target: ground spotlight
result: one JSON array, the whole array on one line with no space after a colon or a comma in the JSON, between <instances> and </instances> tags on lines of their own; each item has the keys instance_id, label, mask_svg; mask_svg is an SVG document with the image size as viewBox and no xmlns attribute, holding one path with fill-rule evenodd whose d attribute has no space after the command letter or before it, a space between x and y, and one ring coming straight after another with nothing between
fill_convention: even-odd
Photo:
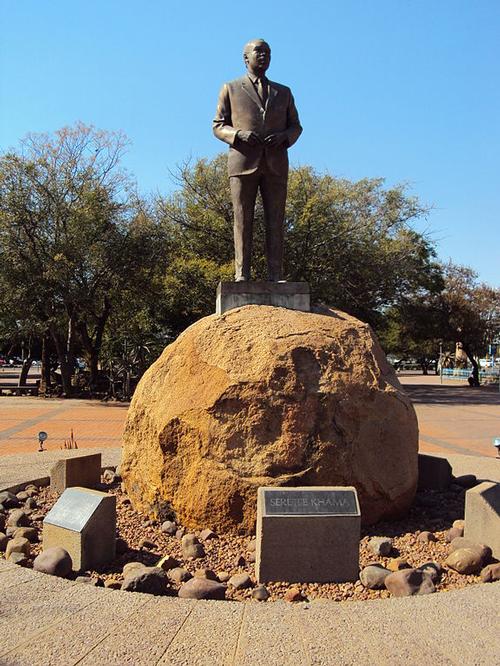
<instances>
[{"instance_id":1,"label":"ground spotlight","mask_svg":"<svg viewBox=\"0 0 500 666\"><path fill-rule=\"evenodd\" d=\"M38 451L40 452L44 451L43 445L44 441L48 438L48 434L44 431L40 431L38 434L39 447Z\"/></svg>"}]
</instances>

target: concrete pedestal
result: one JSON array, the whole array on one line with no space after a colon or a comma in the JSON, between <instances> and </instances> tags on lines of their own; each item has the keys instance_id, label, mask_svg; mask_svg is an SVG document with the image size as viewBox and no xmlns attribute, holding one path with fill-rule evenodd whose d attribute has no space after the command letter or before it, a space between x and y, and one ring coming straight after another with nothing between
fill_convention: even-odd
<instances>
[{"instance_id":1,"label":"concrete pedestal","mask_svg":"<svg viewBox=\"0 0 500 666\"><path fill-rule=\"evenodd\" d=\"M323 487L267 488L259 487L257 498L257 516L256 575L259 583L280 581L292 583L313 582L347 582L357 580L359 573L360 511L355 487Z\"/></svg>"},{"instance_id":2,"label":"concrete pedestal","mask_svg":"<svg viewBox=\"0 0 500 666\"><path fill-rule=\"evenodd\" d=\"M435 456L418 453L418 490L446 490L450 485L452 481L452 469L450 464L447 459Z\"/></svg>"},{"instance_id":3,"label":"concrete pedestal","mask_svg":"<svg viewBox=\"0 0 500 666\"><path fill-rule=\"evenodd\" d=\"M101 453L96 454L82 455L76 457L60 460L55 463L51 469L50 474L50 487L52 492L63 493L66 488L78 486L88 488L95 488L99 485L101 478Z\"/></svg>"},{"instance_id":4,"label":"concrete pedestal","mask_svg":"<svg viewBox=\"0 0 500 666\"><path fill-rule=\"evenodd\" d=\"M71 555L74 571L80 571L106 564L114 559L116 550L116 496L86 488L72 487L65 490L59 499L46 516L43 522L43 550L56 546L64 548Z\"/></svg>"},{"instance_id":5,"label":"concrete pedestal","mask_svg":"<svg viewBox=\"0 0 500 666\"><path fill-rule=\"evenodd\" d=\"M485 544L490 547L495 558L500 560L500 483L486 481L466 491L465 500L465 526L464 537L477 543Z\"/></svg>"},{"instance_id":6,"label":"concrete pedestal","mask_svg":"<svg viewBox=\"0 0 500 666\"><path fill-rule=\"evenodd\" d=\"M310 291L308 283L298 282L252 282L220 282L217 288L216 299L216 314L222 314L228 310L250 304L263 305L268 305L310 312Z\"/></svg>"}]
</instances>

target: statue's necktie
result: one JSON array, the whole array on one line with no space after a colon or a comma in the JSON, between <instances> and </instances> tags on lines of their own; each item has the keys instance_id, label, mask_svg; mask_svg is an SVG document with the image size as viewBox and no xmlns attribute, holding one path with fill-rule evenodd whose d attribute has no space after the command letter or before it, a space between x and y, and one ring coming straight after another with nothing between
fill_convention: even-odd
<instances>
[{"instance_id":1,"label":"statue's necktie","mask_svg":"<svg viewBox=\"0 0 500 666\"><path fill-rule=\"evenodd\" d=\"M265 107L267 99L267 82L265 78L259 78L257 81L257 91L260 98L264 107Z\"/></svg>"}]
</instances>

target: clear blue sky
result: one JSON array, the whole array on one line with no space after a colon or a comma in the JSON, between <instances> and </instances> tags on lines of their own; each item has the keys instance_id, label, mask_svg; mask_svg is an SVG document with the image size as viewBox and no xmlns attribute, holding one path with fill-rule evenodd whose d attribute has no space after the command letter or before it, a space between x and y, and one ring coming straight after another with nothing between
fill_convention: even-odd
<instances>
[{"instance_id":1,"label":"clear blue sky","mask_svg":"<svg viewBox=\"0 0 500 666\"><path fill-rule=\"evenodd\" d=\"M212 157L226 148L212 136L211 125L220 84L243 73L242 46L248 39L263 36L271 45L273 55L268 77L292 87L305 132L290 152L292 164L312 164L316 169L347 178L386 177L387 183L410 182L414 193L434 208L419 230L427 229L438 242L439 257L472 266L489 284L500 285L500 0L268 0L262 3L191 0L0 0L2 33L0 59L0 149L12 148L28 132L50 132L79 120L107 130L122 129L133 142L124 163L135 174L141 191L171 192L173 185L168 172L189 157Z\"/></svg>"}]
</instances>

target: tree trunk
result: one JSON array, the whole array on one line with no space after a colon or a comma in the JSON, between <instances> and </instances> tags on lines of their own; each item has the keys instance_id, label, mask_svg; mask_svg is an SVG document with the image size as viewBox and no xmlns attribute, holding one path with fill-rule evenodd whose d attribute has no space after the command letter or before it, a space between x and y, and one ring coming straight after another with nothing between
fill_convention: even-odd
<instances>
[{"instance_id":1,"label":"tree trunk","mask_svg":"<svg viewBox=\"0 0 500 666\"><path fill-rule=\"evenodd\" d=\"M420 360L420 364L422 372L422 373L424 376L428 375L428 360L425 358L421 358Z\"/></svg>"},{"instance_id":2,"label":"tree trunk","mask_svg":"<svg viewBox=\"0 0 500 666\"><path fill-rule=\"evenodd\" d=\"M41 363L41 373L40 394L44 396L49 392L51 387L50 364L50 355L49 350L50 338L50 334L47 330L43 335L42 340Z\"/></svg>"},{"instance_id":3,"label":"tree trunk","mask_svg":"<svg viewBox=\"0 0 500 666\"><path fill-rule=\"evenodd\" d=\"M30 350L27 357L24 360L22 364L21 370L18 381L18 386L22 386L26 385L27 381L28 374L32 364L33 360L31 354L31 350Z\"/></svg>"},{"instance_id":4,"label":"tree trunk","mask_svg":"<svg viewBox=\"0 0 500 666\"><path fill-rule=\"evenodd\" d=\"M465 352L468 358L472 365L472 371L471 375L472 379L470 385L474 387L480 387L479 372L479 366L472 353L472 351L468 345L464 343L462 346L463 351Z\"/></svg>"},{"instance_id":5,"label":"tree trunk","mask_svg":"<svg viewBox=\"0 0 500 666\"><path fill-rule=\"evenodd\" d=\"M68 398L72 397L73 393L72 379L74 370L74 366L65 360L60 364L63 396Z\"/></svg>"},{"instance_id":6,"label":"tree trunk","mask_svg":"<svg viewBox=\"0 0 500 666\"><path fill-rule=\"evenodd\" d=\"M78 322L78 329L85 352L90 374L89 383L91 391L98 383L98 367L104 330L111 312L111 304L108 298L104 297L104 302L103 309L98 319L95 327L93 336L89 334L87 326L85 322Z\"/></svg>"},{"instance_id":7,"label":"tree trunk","mask_svg":"<svg viewBox=\"0 0 500 666\"><path fill-rule=\"evenodd\" d=\"M61 374L62 388L64 397L70 398L73 394L72 377L74 372L75 362L73 350L74 348L74 323L71 316L68 325L68 332L65 344L62 340L61 337L55 328L55 326L51 326L51 335L54 342L58 358Z\"/></svg>"}]
</instances>

